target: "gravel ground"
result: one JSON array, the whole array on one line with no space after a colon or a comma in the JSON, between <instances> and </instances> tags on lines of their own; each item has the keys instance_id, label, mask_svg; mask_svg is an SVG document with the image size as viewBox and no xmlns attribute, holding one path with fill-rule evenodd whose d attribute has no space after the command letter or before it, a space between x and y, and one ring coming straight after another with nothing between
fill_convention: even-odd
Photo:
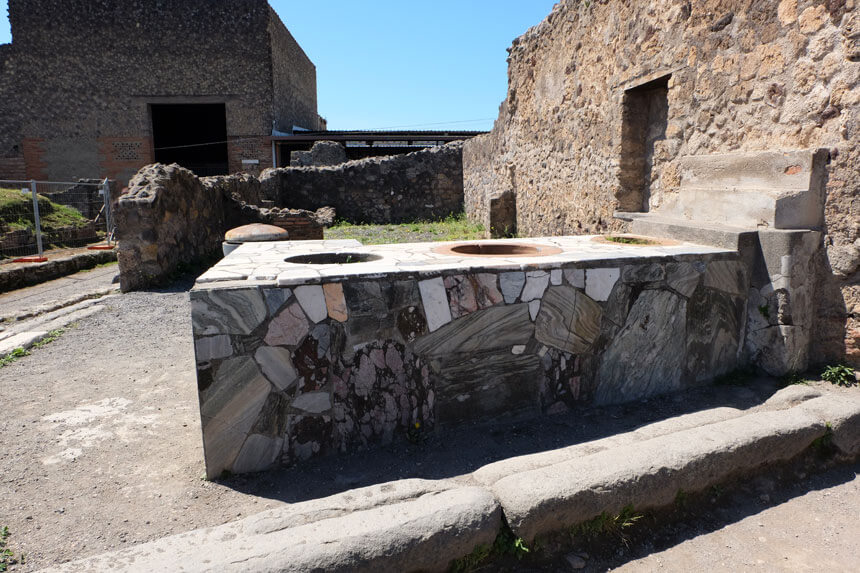
<instances>
[{"instance_id":1,"label":"gravel ground","mask_svg":"<svg viewBox=\"0 0 860 573\"><path fill-rule=\"evenodd\" d=\"M13 566L12 571L27 571L200 527L216 525L280 505L332 494L346 489L405 477L452 478L468 482L468 473L489 462L511 456L555 448L633 428L674 414L723 405L751 408L775 390L775 381L760 380L746 387L723 386L612 408L584 410L531 422L507 422L464 428L460 431L351 456L325 458L300 467L213 482L205 481L186 283L171 290L128 294L104 300L101 311L72 326L57 340L0 369L0 436L0 526L9 526L8 548L27 555L27 564ZM801 483L798 489L772 490L769 504L762 504L756 491L751 505L722 519L730 526L743 526L748 516L768 516L764 543L742 531L737 535L761 544L745 548L738 541L720 549L720 543L673 557L652 542L608 560L594 556L587 566L598 571L657 551L637 569L698 570L701 563L691 559L704 550L709 568L746 569L728 558L748 550L766 561L761 570L781 570L772 554L763 550L777 542L811 553L821 563L840 563L835 546L859 554L857 481L846 474L823 489ZM667 530L661 544L676 549L690 543L688 530ZM711 519L701 532L706 538L721 534ZM816 529L810 519L830 516L834 520ZM555 561L535 570L559 570ZM853 544L842 545L847 535L853 535Z\"/></svg>"}]
</instances>

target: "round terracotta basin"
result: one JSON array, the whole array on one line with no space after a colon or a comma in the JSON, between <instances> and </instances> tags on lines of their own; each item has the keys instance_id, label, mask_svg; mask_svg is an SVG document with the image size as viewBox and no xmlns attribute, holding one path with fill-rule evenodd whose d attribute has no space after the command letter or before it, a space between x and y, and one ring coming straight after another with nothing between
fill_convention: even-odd
<instances>
[{"instance_id":1,"label":"round terracotta basin","mask_svg":"<svg viewBox=\"0 0 860 573\"><path fill-rule=\"evenodd\" d=\"M283 228L272 225L256 223L233 228L226 232L225 239L228 242L236 242L240 243L247 242L278 241L288 240L288 232Z\"/></svg>"},{"instance_id":2,"label":"round terracotta basin","mask_svg":"<svg viewBox=\"0 0 860 573\"><path fill-rule=\"evenodd\" d=\"M367 253L361 253L339 252L338 253L326 252L291 256L286 258L285 262L297 264L314 265L349 264L375 261L383 258L378 255Z\"/></svg>"},{"instance_id":3,"label":"round terracotta basin","mask_svg":"<svg viewBox=\"0 0 860 573\"><path fill-rule=\"evenodd\" d=\"M451 245L445 245L432 249L435 253L454 256L481 257L536 257L547 256L561 253L563 249L553 246L528 243L482 242L471 242Z\"/></svg>"}]
</instances>

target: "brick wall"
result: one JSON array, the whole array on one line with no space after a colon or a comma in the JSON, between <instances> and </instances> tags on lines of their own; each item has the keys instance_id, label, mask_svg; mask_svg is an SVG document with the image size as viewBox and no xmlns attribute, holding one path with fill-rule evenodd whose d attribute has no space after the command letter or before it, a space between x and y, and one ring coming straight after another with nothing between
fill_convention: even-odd
<instances>
[{"instance_id":1,"label":"brick wall","mask_svg":"<svg viewBox=\"0 0 860 573\"><path fill-rule=\"evenodd\" d=\"M23 157L11 157L9 158L0 158L0 180L23 180L27 177L25 161Z\"/></svg>"},{"instance_id":2,"label":"brick wall","mask_svg":"<svg viewBox=\"0 0 860 573\"><path fill-rule=\"evenodd\" d=\"M273 167L272 162L272 149L271 138L251 135L228 137L228 149L229 169L230 173L245 172L254 175L259 175L264 169ZM243 163L243 160L250 161L256 161L259 163Z\"/></svg>"},{"instance_id":3,"label":"brick wall","mask_svg":"<svg viewBox=\"0 0 860 573\"><path fill-rule=\"evenodd\" d=\"M230 170L243 170L241 159L257 159L259 170L271 165L270 136L274 119L282 126L305 125L316 117L316 70L265 0L213 0L93 2L89 0L9 0L9 14L14 42L0 49L0 157L19 156L14 150L28 140L24 154L28 175L54 179L117 177L124 184L138 168L152 161L150 104L225 103L227 132L231 140L251 136L264 137L253 146L232 144Z\"/></svg>"}]
</instances>

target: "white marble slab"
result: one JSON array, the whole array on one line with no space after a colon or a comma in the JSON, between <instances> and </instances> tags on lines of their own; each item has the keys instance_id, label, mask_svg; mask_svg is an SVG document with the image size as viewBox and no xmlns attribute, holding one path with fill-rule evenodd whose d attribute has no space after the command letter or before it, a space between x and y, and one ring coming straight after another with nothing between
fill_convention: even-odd
<instances>
[{"instance_id":1,"label":"white marble slab","mask_svg":"<svg viewBox=\"0 0 860 573\"><path fill-rule=\"evenodd\" d=\"M556 285L561 281L558 269L563 268L565 279L575 286L588 288L583 271L595 267L608 267L618 269L625 264L640 263L647 259L660 259L734 253L726 249L689 243L670 245L632 245L601 242L592 235L494 240L494 243L528 243L560 247L562 253L546 256L495 257L444 254L433 251L438 247L458 243L413 243L364 246L353 240L294 241L244 243L206 272L197 281L197 289L219 288L218 282L230 281L232 286L238 281L285 286L338 282L358 277L370 279L390 276L395 274L416 276L420 279L453 273L489 271L494 272L527 272L533 280L524 286L524 297L530 298L533 290L545 289L542 272L547 272L546 282ZM341 264L298 264L284 261L290 257L317 253L373 254L381 258L372 261ZM605 292L610 275L597 273L592 275L590 291Z\"/></svg>"}]
</instances>

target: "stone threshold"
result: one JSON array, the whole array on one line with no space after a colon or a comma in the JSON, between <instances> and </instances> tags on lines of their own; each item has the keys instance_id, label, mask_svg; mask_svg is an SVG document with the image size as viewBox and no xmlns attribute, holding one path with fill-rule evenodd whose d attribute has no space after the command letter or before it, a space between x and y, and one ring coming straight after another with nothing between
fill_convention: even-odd
<instances>
[{"instance_id":1,"label":"stone threshold","mask_svg":"<svg viewBox=\"0 0 860 573\"><path fill-rule=\"evenodd\" d=\"M478 545L492 543L505 518L515 534L528 542L596 517L602 512L616 513L630 503L640 510L671 506L679 489L692 494L723 483L734 475L751 473L800 457L819 439L827 437L842 459L855 459L860 453L860 396L856 393L823 393L804 386L789 386L749 412L726 407L700 411L644 426L634 431L562 449L508 459L484 466L463 480L401 480L350 491L265 512L221 526L187 532L126 549L64 564L46 571L150 571L154 570L209 571L446 571L454 559L467 555Z\"/></svg>"}]
</instances>

